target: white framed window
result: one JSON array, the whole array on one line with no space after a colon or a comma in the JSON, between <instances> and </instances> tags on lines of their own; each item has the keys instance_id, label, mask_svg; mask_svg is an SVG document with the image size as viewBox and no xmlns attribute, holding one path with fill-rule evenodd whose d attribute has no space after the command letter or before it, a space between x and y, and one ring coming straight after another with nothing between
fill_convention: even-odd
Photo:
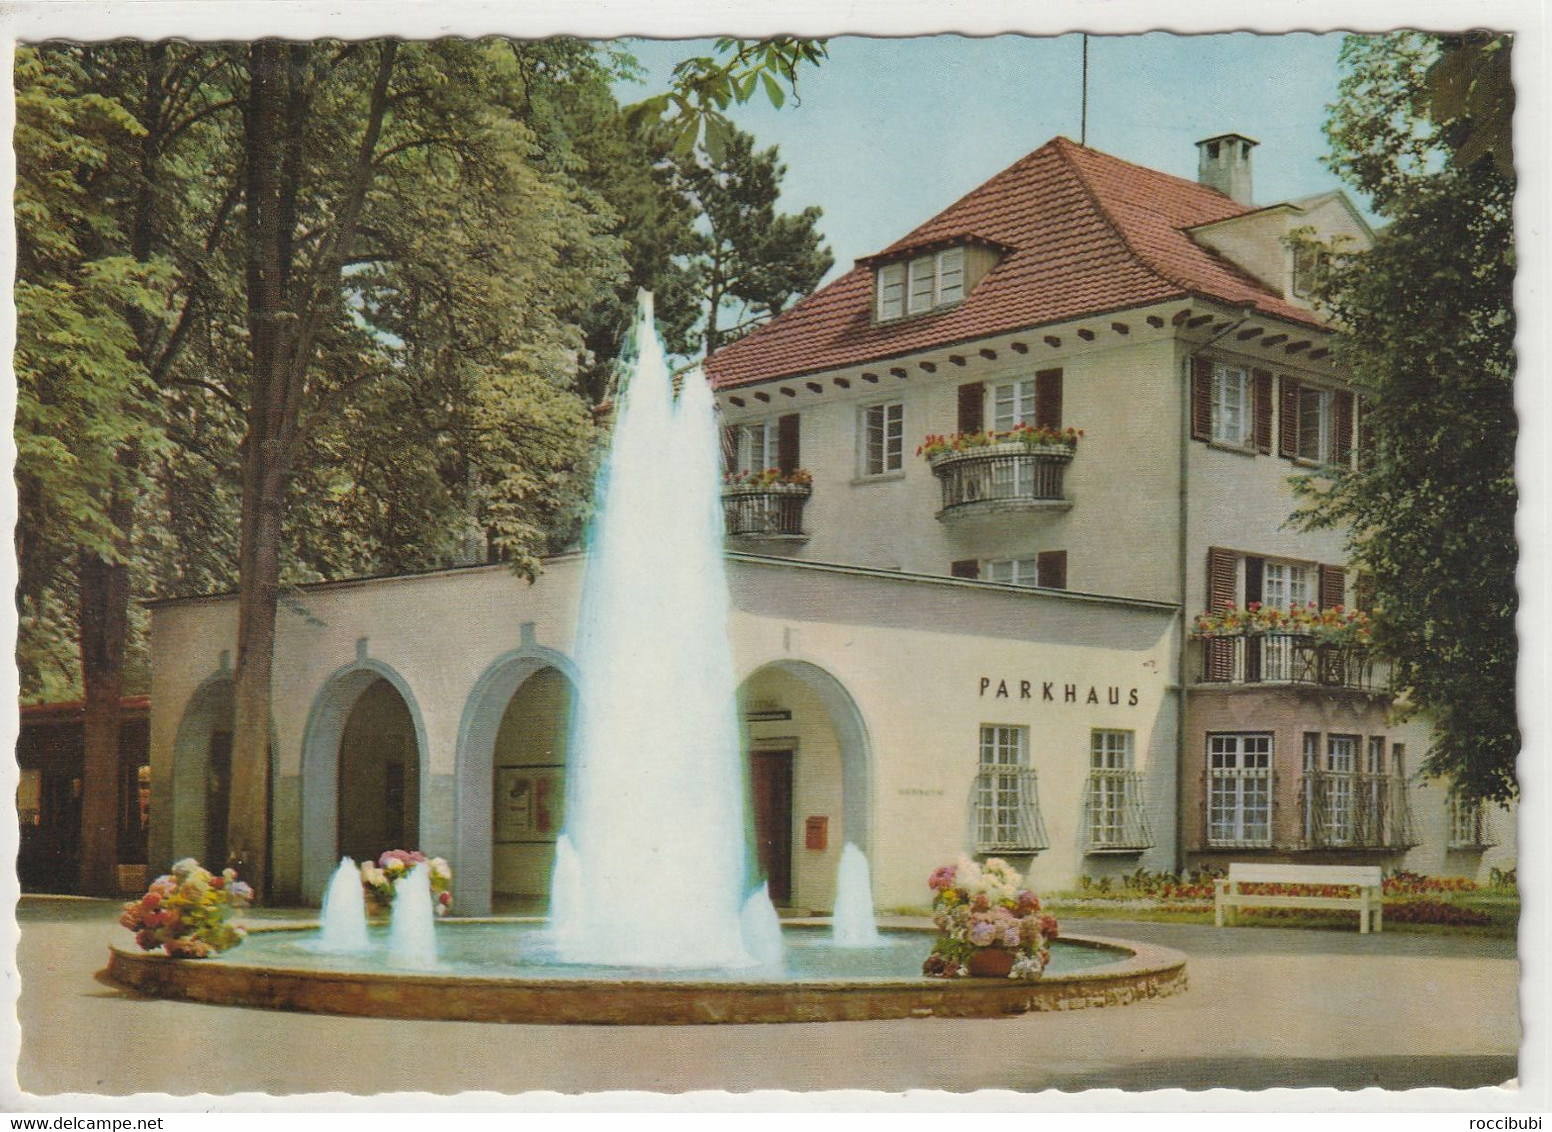
<instances>
[{"instance_id":1,"label":"white framed window","mask_svg":"<svg viewBox=\"0 0 1552 1132\"><path fill-rule=\"evenodd\" d=\"M1335 424L1334 419L1334 393L1329 390L1300 386L1298 398L1299 428L1299 455L1301 459L1324 463L1330 462L1334 457Z\"/></svg>"},{"instance_id":2,"label":"white framed window","mask_svg":"<svg viewBox=\"0 0 1552 1132\"><path fill-rule=\"evenodd\" d=\"M995 384L992 391L993 413L993 429L998 432L1007 432L1019 425L1034 425L1036 418L1036 382L1033 376Z\"/></svg>"},{"instance_id":3,"label":"white framed window","mask_svg":"<svg viewBox=\"0 0 1552 1132\"><path fill-rule=\"evenodd\" d=\"M1038 851L1048 846L1038 804L1037 778L1028 761L1029 728L1020 725L984 724L980 728L979 767L972 796L974 838L978 852Z\"/></svg>"},{"instance_id":4,"label":"white framed window","mask_svg":"<svg viewBox=\"0 0 1552 1132\"><path fill-rule=\"evenodd\" d=\"M1265 733L1229 733L1208 735L1208 839L1210 844L1230 846L1269 846L1271 841L1272 760L1273 736Z\"/></svg>"},{"instance_id":5,"label":"white framed window","mask_svg":"<svg viewBox=\"0 0 1552 1132\"><path fill-rule=\"evenodd\" d=\"M966 287L966 260L964 247L953 247L915 257L909 261L888 264L878 268L875 275L876 316L879 321L889 321L910 314L914 315L959 302L964 298Z\"/></svg>"},{"instance_id":6,"label":"white framed window","mask_svg":"<svg viewBox=\"0 0 1552 1132\"><path fill-rule=\"evenodd\" d=\"M1359 735L1327 735L1325 768L1328 775L1325 794L1326 843L1334 845L1350 845L1354 839L1357 792L1355 788L1355 776L1358 765Z\"/></svg>"},{"instance_id":7,"label":"white framed window","mask_svg":"<svg viewBox=\"0 0 1552 1132\"><path fill-rule=\"evenodd\" d=\"M1267 561L1264 566L1262 603L1270 608L1287 609L1295 605L1302 606L1310 599L1312 570L1308 565Z\"/></svg>"},{"instance_id":8,"label":"white framed window","mask_svg":"<svg viewBox=\"0 0 1552 1132\"><path fill-rule=\"evenodd\" d=\"M1038 559L1034 557L1029 558L990 560L984 562L982 568L982 577L986 580L1008 584L1031 586L1038 586Z\"/></svg>"},{"instance_id":9,"label":"white framed window","mask_svg":"<svg viewBox=\"0 0 1552 1132\"><path fill-rule=\"evenodd\" d=\"M778 427L775 421L768 421L736 425L736 471L761 472L778 466Z\"/></svg>"},{"instance_id":10,"label":"white framed window","mask_svg":"<svg viewBox=\"0 0 1552 1132\"><path fill-rule=\"evenodd\" d=\"M1140 787L1133 765L1134 732L1127 730L1096 729L1091 733L1090 772L1086 804L1086 831L1089 850L1147 848L1152 842L1142 808Z\"/></svg>"},{"instance_id":11,"label":"white framed window","mask_svg":"<svg viewBox=\"0 0 1552 1132\"><path fill-rule=\"evenodd\" d=\"M902 263L895 263L880 268L877 274L877 317L880 322L902 317L905 312L905 297L906 265Z\"/></svg>"},{"instance_id":12,"label":"white framed window","mask_svg":"<svg viewBox=\"0 0 1552 1132\"><path fill-rule=\"evenodd\" d=\"M1474 849L1484 847L1492 843L1488 835L1487 810L1481 801L1468 801L1452 791L1447 797L1447 847L1457 849Z\"/></svg>"},{"instance_id":13,"label":"white framed window","mask_svg":"<svg viewBox=\"0 0 1552 1132\"><path fill-rule=\"evenodd\" d=\"M1294 296L1311 299L1329 272L1330 254L1326 249L1302 242L1293 248L1292 289Z\"/></svg>"},{"instance_id":14,"label":"white framed window","mask_svg":"<svg viewBox=\"0 0 1552 1132\"><path fill-rule=\"evenodd\" d=\"M1248 372L1242 368L1215 362L1212 368L1211 399L1211 439L1216 442L1243 447L1249 443L1252 417L1250 379Z\"/></svg>"},{"instance_id":15,"label":"white framed window","mask_svg":"<svg viewBox=\"0 0 1552 1132\"><path fill-rule=\"evenodd\" d=\"M903 468L904 445L903 402L896 401L868 406L862 410L861 432L862 436L861 471L864 476L877 476L900 472Z\"/></svg>"}]
</instances>

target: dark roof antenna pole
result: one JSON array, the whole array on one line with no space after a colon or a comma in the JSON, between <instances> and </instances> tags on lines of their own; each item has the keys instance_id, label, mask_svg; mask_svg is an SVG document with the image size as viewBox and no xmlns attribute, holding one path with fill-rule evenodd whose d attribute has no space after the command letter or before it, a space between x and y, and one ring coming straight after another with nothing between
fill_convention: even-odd
<instances>
[{"instance_id":1,"label":"dark roof antenna pole","mask_svg":"<svg viewBox=\"0 0 1552 1132\"><path fill-rule=\"evenodd\" d=\"M1082 42L1081 114L1080 125L1080 145L1086 145L1086 138L1088 110L1088 45L1089 37L1087 33L1083 33L1081 38Z\"/></svg>"}]
</instances>

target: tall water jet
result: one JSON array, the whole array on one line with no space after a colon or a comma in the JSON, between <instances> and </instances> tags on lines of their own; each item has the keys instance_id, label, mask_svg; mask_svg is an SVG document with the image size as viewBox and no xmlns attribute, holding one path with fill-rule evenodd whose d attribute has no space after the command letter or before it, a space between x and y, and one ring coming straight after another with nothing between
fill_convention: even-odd
<instances>
[{"instance_id":1,"label":"tall water jet","mask_svg":"<svg viewBox=\"0 0 1552 1132\"><path fill-rule=\"evenodd\" d=\"M392 907L387 963L391 967L421 969L434 967L438 961L435 934L435 920L428 865L422 862L416 864L407 874L395 883L395 894Z\"/></svg>"},{"instance_id":2,"label":"tall water jet","mask_svg":"<svg viewBox=\"0 0 1552 1132\"><path fill-rule=\"evenodd\" d=\"M712 392L699 371L686 374L677 400L661 343L653 328L651 295L642 292L635 330L636 359L621 392L611 452L599 480L577 643L580 679L568 773L565 862L558 860L552 903L556 950L566 962L629 966L715 968L753 965L740 930L745 872L743 777L731 653L719 478L720 450Z\"/></svg>"},{"instance_id":3,"label":"tall water jet","mask_svg":"<svg viewBox=\"0 0 1552 1132\"><path fill-rule=\"evenodd\" d=\"M357 952L368 950L367 918L361 876L355 861L347 856L342 858L324 895L320 919L320 935L315 944L315 950L330 952Z\"/></svg>"},{"instance_id":4,"label":"tall water jet","mask_svg":"<svg viewBox=\"0 0 1552 1132\"><path fill-rule=\"evenodd\" d=\"M844 845L837 880L837 888L832 924L834 943L844 947L876 947L881 943L872 900L870 868L866 857L855 844L848 842Z\"/></svg>"}]
</instances>

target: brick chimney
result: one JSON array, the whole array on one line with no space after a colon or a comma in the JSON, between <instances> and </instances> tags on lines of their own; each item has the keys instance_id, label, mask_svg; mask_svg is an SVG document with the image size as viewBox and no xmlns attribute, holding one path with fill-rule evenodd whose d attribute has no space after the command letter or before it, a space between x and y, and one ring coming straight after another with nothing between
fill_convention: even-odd
<instances>
[{"instance_id":1,"label":"brick chimney","mask_svg":"<svg viewBox=\"0 0 1552 1132\"><path fill-rule=\"evenodd\" d=\"M1248 206L1253 204L1251 154L1258 141L1237 133L1225 133L1196 142L1199 153L1198 179L1199 183L1217 190L1239 203Z\"/></svg>"}]
</instances>

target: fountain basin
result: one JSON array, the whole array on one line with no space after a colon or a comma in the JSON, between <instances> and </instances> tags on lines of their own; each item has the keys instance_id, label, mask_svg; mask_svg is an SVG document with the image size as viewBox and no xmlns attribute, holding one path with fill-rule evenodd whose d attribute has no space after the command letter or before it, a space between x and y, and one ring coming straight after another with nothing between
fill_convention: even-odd
<instances>
[{"instance_id":1,"label":"fountain basin","mask_svg":"<svg viewBox=\"0 0 1552 1132\"><path fill-rule=\"evenodd\" d=\"M116 983L151 996L197 1002L371 1017L522 1023L661 1024L760 1023L935 1017L999 1017L1032 1012L1124 1004L1180 992L1186 988L1185 955L1171 949L1120 940L1064 937L1045 977L1035 982L1005 979L939 979L901 973L874 975L730 971L707 977L685 972L591 972L586 969L515 965L482 973L477 968L427 972L350 969L336 956L312 958L298 952L315 924L278 924L253 928L247 944L216 959L191 961L111 947L108 974ZM911 955L917 967L931 948L932 928L889 928L881 933L887 948ZM436 928L443 955L457 951L455 936L491 924L540 926L530 919L445 922ZM803 925L786 930L794 941L824 929ZM275 960L262 961L265 950L275 950Z\"/></svg>"}]
</instances>

